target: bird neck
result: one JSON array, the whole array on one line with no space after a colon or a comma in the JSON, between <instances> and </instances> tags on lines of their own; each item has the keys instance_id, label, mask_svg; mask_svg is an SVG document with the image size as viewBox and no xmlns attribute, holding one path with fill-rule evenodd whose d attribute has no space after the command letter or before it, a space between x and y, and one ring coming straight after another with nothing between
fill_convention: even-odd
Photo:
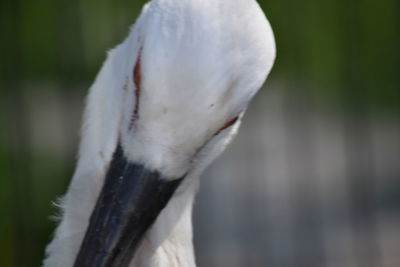
<instances>
[{"instance_id":1,"label":"bird neck","mask_svg":"<svg viewBox=\"0 0 400 267\"><path fill-rule=\"evenodd\" d=\"M129 267L196 267L193 247L192 216L193 201L197 188L197 182L193 182L187 189L180 191L178 190L166 207L160 214L155 222L144 238L141 245L138 249L134 258Z\"/></svg>"},{"instance_id":2,"label":"bird neck","mask_svg":"<svg viewBox=\"0 0 400 267\"><path fill-rule=\"evenodd\" d=\"M197 178L191 185L177 191L171 199L167 206L162 211L153 225L146 234L129 267L196 267L192 239L193 235L192 230L192 210L194 197L197 190ZM43 264L44 267L61 266L72 266L78 250L82 241L89 217L97 196L101 188L99 183L93 183L95 177L101 177L102 173L79 171L76 177L85 174L86 179L73 179L71 186L61 205L65 208L62 220L55 233L55 237L46 249L47 256ZM91 188L90 193L82 194L79 188Z\"/></svg>"}]
</instances>

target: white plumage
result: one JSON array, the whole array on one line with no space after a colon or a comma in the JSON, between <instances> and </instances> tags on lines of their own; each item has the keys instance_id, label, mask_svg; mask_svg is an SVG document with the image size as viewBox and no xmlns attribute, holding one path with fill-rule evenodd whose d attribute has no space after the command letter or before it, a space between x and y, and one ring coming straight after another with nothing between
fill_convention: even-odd
<instances>
[{"instance_id":1,"label":"white plumage","mask_svg":"<svg viewBox=\"0 0 400 267\"><path fill-rule=\"evenodd\" d=\"M120 143L129 161L141 164L168 177L186 177L144 237L130 265L136 267L186 267L195 266L192 242L192 225L191 220L192 204L197 188L199 175L223 150L236 133L241 119L250 100L262 85L273 64L275 53L274 38L269 24L255 0L152 0L145 8L124 42L108 53L108 57L91 88L87 99L78 164L71 183L62 203L63 215L52 242L48 246L44 267L72 267L77 254L116 147ZM231 126L225 124L236 117L240 119ZM135 68L139 68L139 77L135 77Z\"/></svg>"}]
</instances>

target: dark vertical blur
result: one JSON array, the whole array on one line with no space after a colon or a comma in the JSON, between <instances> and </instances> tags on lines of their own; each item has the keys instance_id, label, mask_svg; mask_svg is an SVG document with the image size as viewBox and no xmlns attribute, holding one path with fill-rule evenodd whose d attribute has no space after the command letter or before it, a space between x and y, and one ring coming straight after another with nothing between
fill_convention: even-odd
<instances>
[{"instance_id":1,"label":"dark vertical blur","mask_svg":"<svg viewBox=\"0 0 400 267\"><path fill-rule=\"evenodd\" d=\"M245 118L241 132L231 147L205 174L194 214L196 255L199 266L344 267L400 267L400 163L400 54L398 47L400 40L400 3L396 0L369 1L320 0L259 0L275 31L278 51L276 65L265 88L258 94ZM81 114L85 95L108 50L123 40L145 1L111 0L62 0L58 1L0 0L0 202L0 266L39 266L55 224L49 217L58 213L51 203L64 193L73 171L78 143Z\"/></svg>"}]
</instances>

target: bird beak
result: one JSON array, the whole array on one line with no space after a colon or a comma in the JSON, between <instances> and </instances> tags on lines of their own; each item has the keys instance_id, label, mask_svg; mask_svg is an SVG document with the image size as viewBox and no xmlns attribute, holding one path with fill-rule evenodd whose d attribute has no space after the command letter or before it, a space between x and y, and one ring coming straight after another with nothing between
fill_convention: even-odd
<instances>
[{"instance_id":1,"label":"bird beak","mask_svg":"<svg viewBox=\"0 0 400 267\"><path fill-rule=\"evenodd\" d=\"M183 178L171 180L164 177L158 172L147 169L145 166L128 162L124 155L122 148L119 144L107 173L104 185L100 194L93 212L82 244L74 265L76 267L96 266L97 267L128 266L133 257L134 253L147 230L154 222L161 211L167 204L169 200L183 179Z\"/></svg>"}]
</instances>

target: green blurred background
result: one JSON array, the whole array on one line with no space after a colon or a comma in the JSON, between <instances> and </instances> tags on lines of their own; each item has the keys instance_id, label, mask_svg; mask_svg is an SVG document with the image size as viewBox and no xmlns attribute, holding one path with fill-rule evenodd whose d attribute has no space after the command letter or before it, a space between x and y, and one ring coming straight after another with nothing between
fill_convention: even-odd
<instances>
[{"instance_id":1,"label":"green blurred background","mask_svg":"<svg viewBox=\"0 0 400 267\"><path fill-rule=\"evenodd\" d=\"M0 266L39 266L44 254L44 248L55 225L48 217L58 211L50 203L64 193L73 171L79 137L80 117L85 95L106 55L106 51L123 40L145 1L110 0L60 0L56 1L0 0L0 52L0 237ZM268 84L289 97L286 105L291 105L303 97L320 108L342 116L344 127L353 133L352 127L359 127L356 132L368 128L370 117L376 114L400 124L400 50L400 2L396 0L373 1L369 0L307 0L303 1L285 0L259 0L269 19L276 35L278 57ZM350 198L356 214L368 202L368 192L374 189L373 178L361 194L361 202ZM399 194L393 193L393 201L388 202L399 215ZM268 90L263 90L258 96L257 105L262 107L264 99L268 98ZM324 264L307 265L303 263L296 266L328 266ZM396 125L394 134L398 141L400 136ZM358 135L348 139L351 144L358 139ZM371 202L376 212L382 207ZM250 266L265 266L263 261ZM400 177L400 172L394 172L395 180ZM293 266L287 265L271 264L270 266ZM398 142L392 144L400 150ZM400 158L391 160L400 163ZM203 259L203 266L208 266ZM356 195L358 190L351 191Z\"/></svg>"}]
</instances>

